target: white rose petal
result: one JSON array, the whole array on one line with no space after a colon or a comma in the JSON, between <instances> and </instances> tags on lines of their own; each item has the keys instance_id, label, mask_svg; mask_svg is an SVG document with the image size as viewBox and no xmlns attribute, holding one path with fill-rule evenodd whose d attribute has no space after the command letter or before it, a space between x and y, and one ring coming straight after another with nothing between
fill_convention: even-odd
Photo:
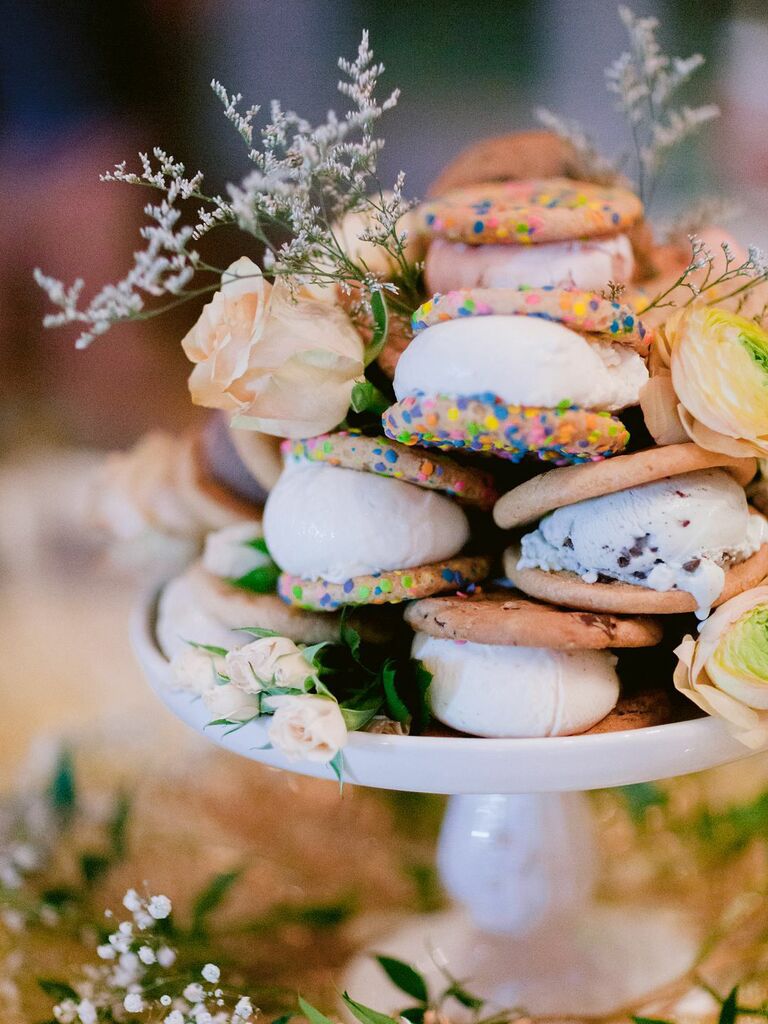
<instances>
[{"instance_id":1,"label":"white rose petal","mask_svg":"<svg viewBox=\"0 0 768 1024\"><path fill-rule=\"evenodd\" d=\"M271 698L271 706L276 708L268 732L270 743L291 759L302 759L317 762L327 762L333 759L347 741L347 731L341 711L337 703L330 699L309 695L294 696L287 695Z\"/></svg>"}]
</instances>

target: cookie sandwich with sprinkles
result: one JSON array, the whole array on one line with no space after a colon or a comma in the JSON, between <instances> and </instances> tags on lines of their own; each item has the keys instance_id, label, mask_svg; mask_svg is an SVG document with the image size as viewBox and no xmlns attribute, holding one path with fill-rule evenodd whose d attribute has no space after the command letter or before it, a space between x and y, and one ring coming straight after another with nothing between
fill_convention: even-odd
<instances>
[{"instance_id":1,"label":"cookie sandwich with sprinkles","mask_svg":"<svg viewBox=\"0 0 768 1024\"><path fill-rule=\"evenodd\" d=\"M640 391L649 378L645 362L650 336L631 307L589 291L544 286L537 288L468 289L436 295L412 314L415 337L399 360L394 380L396 402L383 415L385 435L404 444L490 453L516 462L528 454L558 464L594 461L623 451L630 435L616 413L638 403Z\"/></svg>"},{"instance_id":2,"label":"cookie sandwich with sprinkles","mask_svg":"<svg viewBox=\"0 0 768 1024\"><path fill-rule=\"evenodd\" d=\"M635 271L632 243L625 232L642 220L642 201L628 189L560 178L473 184L455 189L424 204L418 209L418 227L430 240L425 263L426 287L433 293L468 288L558 285L598 291L611 283L629 283Z\"/></svg>"},{"instance_id":3,"label":"cookie sandwich with sprinkles","mask_svg":"<svg viewBox=\"0 0 768 1024\"><path fill-rule=\"evenodd\" d=\"M269 551L281 570L277 590L286 603L304 609L332 611L346 605L387 604L438 593L460 591L483 580L490 571L491 559L485 555L463 553L470 538L470 524L463 506L489 510L496 498L490 476L476 469L457 465L445 456L414 450L381 437L370 437L347 430L304 440L283 442L285 467L265 506L264 531Z\"/></svg>"}]
</instances>

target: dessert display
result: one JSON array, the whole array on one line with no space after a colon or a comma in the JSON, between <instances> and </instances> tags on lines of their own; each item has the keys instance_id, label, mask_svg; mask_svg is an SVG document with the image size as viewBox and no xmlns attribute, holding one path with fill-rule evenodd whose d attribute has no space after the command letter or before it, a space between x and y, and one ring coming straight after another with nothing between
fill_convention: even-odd
<instances>
[{"instance_id":1,"label":"dessert display","mask_svg":"<svg viewBox=\"0 0 768 1024\"><path fill-rule=\"evenodd\" d=\"M289 757L327 763L341 777L348 734L363 730L407 736L428 730L460 738L543 739L658 724L706 712L720 717L746 743L768 742L765 645L768 501L758 462L768 456L768 333L756 306L768 279L768 260L754 245L740 251L725 233L706 223L698 237L657 241L647 213L657 175L672 145L713 117L711 107L675 109L673 95L699 64L660 56L653 21L622 13L635 48L610 67L606 81L628 115L638 144L636 185L553 114L545 114L550 132L527 132L475 144L443 171L423 203L405 200L403 174L387 189L378 181L376 123L398 100L375 98L380 73L364 34L356 59L339 63L349 110L317 127L275 105L265 125L217 82L213 87L257 168L222 196L207 196L202 180L159 149L134 174L120 164L106 178L159 190L163 203L148 207L147 249L126 278L80 306L80 289L37 275L58 310L46 322L79 324L81 348L166 294L172 306L205 293L208 300L181 345L194 366L188 382L193 402L215 412L203 430L180 439L155 434L106 464L97 518L139 560L165 570L153 628L173 686L204 702L214 728L268 727L268 742ZM217 269L191 247L227 223L249 235L248 255ZM629 72L653 78L659 109L627 85ZM184 222L181 205L191 199L199 208L193 224Z\"/></svg>"}]
</instances>

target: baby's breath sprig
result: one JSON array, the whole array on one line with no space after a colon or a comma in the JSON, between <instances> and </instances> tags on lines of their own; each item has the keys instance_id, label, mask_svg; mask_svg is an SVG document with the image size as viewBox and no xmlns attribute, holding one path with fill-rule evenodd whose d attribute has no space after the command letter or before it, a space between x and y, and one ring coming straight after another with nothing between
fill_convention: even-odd
<instances>
[{"instance_id":1,"label":"baby's breath sprig","mask_svg":"<svg viewBox=\"0 0 768 1024\"><path fill-rule=\"evenodd\" d=\"M397 88L380 102L376 90L385 66L374 61L367 32L363 32L355 59L337 61L343 76L337 90L351 102L342 116L330 111L324 124L317 126L273 100L267 123L258 129L259 105L241 109L242 95L229 93L216 79L210 85L224 106L224 114L246 144L253 168L238 184L227 185L228 198L204 192L202 171L188 175L185 165L158 147L151 154L140 154L141 172L129 171L123 161L101 179L152 188L163 194L161 202L144 207L150 222L140 231L146 247L134 254L134 264L122 280L105 287L82 307L83 280L68 286L36 269L34 277L58 311L43 318L46 328L78 323L82 329L75 345L82 349L116 324L155 317L176 306L216 291L223 269L206 263L192 245L220 225L235 224L264 248L264 268L270 276L287 276L292 284L357 285L369 314L372 294L386 292L389 306L408 315L421 300L420 269L406 257L406 234L399 223L411 204L403 197L404 175L400 173L391 192L384 191L377 177L377 161L384 142L374 134L375 124L398 103ZM351 211L366 215L370 225L360 237L385 253L393 271L386 281L369 267L363 257L348 253L338 236L338 223ZM184 217L184 203L196 203L196 218ZM149 300L164 297L171 301L148 307Z\"/></svg>"},{"instance_id":2,"label":"baby's breath sprig","mask_svg":"<svg viewBox=\"0 0 768 1024\"><path fill-rule=\"evenodd\" d=\"M660 292L646 305L642 308L641 313L672 306L683 308L696 301L712 304L736 299L740 309L755 287L768 281L768 255L756 246L749 247L746 259L740 261L727 241L721 242L722 259L715 260L715 255L702 239L695 235L690 235L691 254L688 264L673 283ZM681 302L674 294L680 288L688 291L687 299Z\"/></svg>"},{"instance_id":3,"label":"baby's breath sprig","mask_svg":"<svg viewBox=\"0 0 768 1024\"><path fill-rule=\"evenodd\" d=\"M660 173L670 154L677 146L719 115L719 110L713 103L695 107L673 105L676 93L706 61L700 53L686 58L668 56L662 51L656 36L659 23L655 17L637 17L629 7L620 5L619 16L628 34L629 48L605 69L605 82L609 93L615 97L616 107L624 116L630 129L635 156L638 193L648 208L654 196ZM597 153L587 133L577 123L562 118L545 109L540 109L535 114L545 126L570 142L584 162L586 176L598 181L609 181L616 178L627 157L611 163Z\"/></svg>"}]
</instances>

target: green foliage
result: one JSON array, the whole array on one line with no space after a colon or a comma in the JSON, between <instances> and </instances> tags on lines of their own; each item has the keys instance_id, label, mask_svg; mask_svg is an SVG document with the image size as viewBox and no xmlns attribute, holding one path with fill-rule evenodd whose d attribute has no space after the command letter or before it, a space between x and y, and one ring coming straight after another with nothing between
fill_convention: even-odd
<instances>
[{"instance_id":1,"label":"green foliage","mask_svg":"<svg viewBox=\"0 0 768 1024\"><path fill-rule=\"evenodd\" d=\"M67 983L56 979L44 978L37 978L37 983L41 990L47 995L58 1002L69 999L79 1002L80 998L77 992Z\"/></svg>"},{"instance_id":2,"label":"green foliage","mask_svg":"<svg viewBox=\"0 0 768 1024\"><path fill-rule=\"evenodd\" d=\"M385 345L388 333L388 311L386 301L381 291L373 291L370 297L370 307L374 325L372 336L365 350L364 361L366 366L375 361Z\"/></svg>"},{"instance_id":3,"label":"green foliage","mask_svg":"<svg viewBox=\"0 0 768 1024\"><path fill-rule=\"evenodd\" d=\"M357 1002L351 998L347 992L344 992L342 996L344 1003L356 1019L362 1024L392 1024L393 1018L389 1016Z\"/></svg>"},{"instance_id":4,"label":"green foliage","mask_svg":"<svg viewBox=\"0 0 768 1024\"><path fill-rule=\"evenodd\" d=\"M425 1004L429 1002L429 995L427 985L422 975L410 965L397 959L382 955L377 955L376 959L389 978L399 989L419 1002Z\"/></svg>"},{"instance_id":5,"label":"green foliage","mask_svg":"<svg viewBox=\"0 0 768 1024\"><path fill-rule=\"evenodd\" d=\"M73 756L69 748L62 748L58 756L48 788L48 796L51 806L60 818L64 821L69 821L75 812L77 803L77 794Z\"/></svg>"},{"instance_id":6,"label":"green foliage","mask_svg":"<svg viewBox=\"0 0 768 1024\"><path fill-rule=\"evenodd\" d=\"M218 873L203 889L195 899L192 909L191 932L195 935L204 935L206 931L209 917L223 902L232 887L242 874L242 869Z\"/></svg>"},{"instance_id":7,"label":"green foliage","mask_svg":"<svg viewBox=\"0 0 768 1024\"><path fill-rule=\"evenodd\" d=\"M667 805L668 799L667 793L655 783L640 783L621 787L618 791L626 802L627 808L633 821L637 825L641 825L649 808L656 806L663 807Z\"/></svg>"},{"instance_id":8,"label":"green foliage","mask_svg":"<svg viewBox=\"0 0 768 1024\"><path fill-rule=\"evenodd\" d=\"M251 592L261 594L274 592L280 572L278 568L273 562L268 565L256 567L242 577L227 580L232 586Z\"/></svg>"}]
</instances>

